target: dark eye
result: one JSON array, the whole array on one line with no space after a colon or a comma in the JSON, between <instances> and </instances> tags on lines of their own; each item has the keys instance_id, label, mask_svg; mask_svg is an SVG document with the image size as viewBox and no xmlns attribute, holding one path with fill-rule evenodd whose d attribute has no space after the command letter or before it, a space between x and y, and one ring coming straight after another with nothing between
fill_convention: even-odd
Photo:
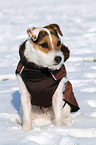
<instances>
[{"instance_id":1,"label":"dark eye","mask_svg":"<svg viewBox=\"0 0 96 145\"><path fill-rule=\"evenodd\" d=\"M39 45L44 48L48 48L48 43L46 42Z\"/></svg>"},{"instance_id":2,"label":"dark eye","mask_svg":"<svg viewBox=\"0 0 96 145\"><path fill-rule=\"evenodd\" d=\"M61 42L62 41L58 41L57 44L57 46L60 46Z\"/></svg>"}]
</instances>

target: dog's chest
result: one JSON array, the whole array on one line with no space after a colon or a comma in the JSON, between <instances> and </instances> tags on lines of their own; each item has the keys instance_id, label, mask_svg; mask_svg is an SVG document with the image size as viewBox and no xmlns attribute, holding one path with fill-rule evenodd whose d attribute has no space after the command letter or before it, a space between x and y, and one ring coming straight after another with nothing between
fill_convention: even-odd
<instances>
[{"instance_id":1,"label":"dog's chest","mask_svg":"<svg viewBox=\"0 0 96 145\"><path fill-rule=\"evenodd\" d=\"M52 97L56 89L57 88L60 81L61 80L57 80L57 81L52 78L51 74L47 69L43 70L41 69L39 70L29 69L25 67L21 75L22 78L28 90L31 95L32 104L35 105L39 106L46 107L50 106L52 103Z\"/></svg>"}]
</instances>

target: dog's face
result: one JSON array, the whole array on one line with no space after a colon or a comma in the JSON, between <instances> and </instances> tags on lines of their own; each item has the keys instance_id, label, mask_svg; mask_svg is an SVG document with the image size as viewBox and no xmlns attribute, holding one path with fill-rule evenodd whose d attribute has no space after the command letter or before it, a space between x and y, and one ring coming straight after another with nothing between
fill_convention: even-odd
<instances>
[{"instance_id":1,"label":"dog's face","mask_svg":"<svg viewBox=\"0 0 96 145\"><path fill-rule=\"evenodd\" d=\"M61 49L62 45L61 41L58 35L58 32L62 37L63 35L58 25L54 24L52 24L45 27L41 28L34 28L36 27L27 30L28 35L29 35L32 46L33 46L31 51L34 52L35 57L36 55L35 59L37 59L38 65L45 67L48 67L50 69L59 69L64 62L64 53Z\"/></svg>"}]
</instances>

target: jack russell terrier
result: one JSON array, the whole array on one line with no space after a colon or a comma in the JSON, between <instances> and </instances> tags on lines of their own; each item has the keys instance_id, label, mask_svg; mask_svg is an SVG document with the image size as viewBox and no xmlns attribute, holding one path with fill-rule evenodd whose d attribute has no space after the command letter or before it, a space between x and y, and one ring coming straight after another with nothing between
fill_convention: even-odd
<instances>
[{"instance_id":1,"label":"jack russell terrier","mask_svg":"<svg viewBox=\"0 0 96 145\"><path fill-rule=\"evenodd\" d=\"M73 92L71 83L67 80L66 76L66 72L65 68L64 63L69 57L69 53L70 53L69 49L64 45L61 42L59 35L63 36L62 32L57 24L51 24L42 28L36 28L34 27L27 30L29 37L19 48L20 60L17 67L16 72L18 79L21 96L21 103L23 111L23 123L22 127L23 131L28 131L32 129L32 120L36 119L36 118L40 117L39 119L44 117L47 119L54 120L54 124L57 126L61 126L64 122L63 120L72 112L78 111L80 109L76 100Z\"/></svg>"}]
</instances>

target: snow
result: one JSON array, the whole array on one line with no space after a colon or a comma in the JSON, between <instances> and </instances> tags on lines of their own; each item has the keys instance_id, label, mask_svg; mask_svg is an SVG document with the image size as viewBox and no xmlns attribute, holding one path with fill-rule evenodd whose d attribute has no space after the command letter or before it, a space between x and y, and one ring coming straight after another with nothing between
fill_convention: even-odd
<instances>
[{"instance_id":1,"label":"snow","mask_svg":"<svg viewBox=\"0 0 96 145\"><path fill-rule=\"evenodd\" d=\"M58 0L60 1L54 0L34 0L0 0L0 145L50 145L96 145L96 0ZM28 38L26 31L29 27L44 26L51 23L55 23L59 24L64 35L61 39L69 48L71 52L71 55L69 59L66 63L67 74L68 78L71 82L73 84L74 92L81 109L76 113L73 114L71 119L73 123L69 126L55 127L52 123L48 125L38 126L33 125L33 130L29 132L23 132L21 129L21 125L17 123L20 118L19 109L20 111L20 97L18 85L15 74L15 69L19 59L18 50L19 45Z\"/></svg>"}]
</instances>

